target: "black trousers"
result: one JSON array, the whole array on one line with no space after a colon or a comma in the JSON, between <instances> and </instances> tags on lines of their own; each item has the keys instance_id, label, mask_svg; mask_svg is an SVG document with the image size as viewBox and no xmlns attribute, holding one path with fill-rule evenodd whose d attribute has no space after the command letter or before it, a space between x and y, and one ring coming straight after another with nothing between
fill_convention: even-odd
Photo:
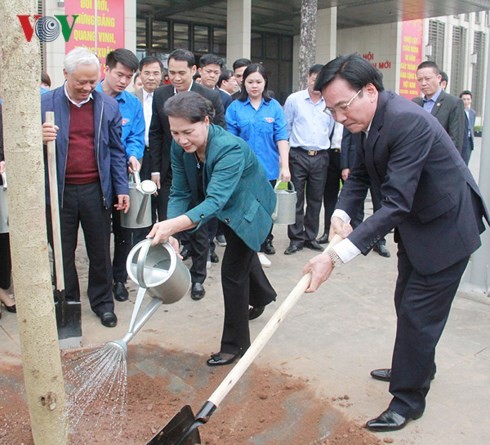
<instances>
[{"instance_id":1,"label":"black trousers","mask_svg":"<svg viewBox=\"0 0 490 445\"><path fill-rule=\"evenodd\" d=\"M319 218L329 163L329 150L320 150L316 156L309 156L307 151L301 148L294 148L292 147L289 154L289 162L291 175L291 179L297 192L296 213L295 224L288 225L288 236L291 242L297 245L301 245L306 241L314 241L318 235L319 223Z\"/></svg>"},{"instance_id":2,"label":"black trousers","mask_svg":"<svg viewBox=\"0 0 490 445\"><path fill-rule=\"evenodd\" d=\"M121 226L121 212L112 207L112 229L114 237L113 268L113 276L114 282L120 282L125 283L128 276L126 266L126 261L129 253L132 247L132 229L125 228Z\"/></svg>"},{"instance_id":3,"label":"black trousers","mask_svg":"<svg viewBox=\"0 0 490 445\"><path fill-rule=\"evenodd\" d=\"M9 233L0 233L0 288L6 290L10 288L11 282L11 261L10 248Z\"/></svg>"},{"instance_id":4,"label":"black trousers","mask_svg":"<svg viewBox=\"0 0 490 445\"><path fill-rule=\"evenodd\" d=\"M262 243L260 252L265 252L265 247L267 243L272 243L272 241L274 238L272 231L273 233L273 228L274 226L272 225L264 243ZM275 186L277 181L275 180L269 180L269 182L272 188L276 187ZM225 237L226 239L226 234Z\"/></svg>"},{"instance_id":5,"label":"black trousers","mask_svg":"<svg viewBox=\"0 0 490 445\"><path fill-rule=\"evenodd\" d=\"M190 270L191 278L192 283L198 283L203 284L207 276L207 270L206 266L209 250L209 244L208 225L204 223L198 230L187 232L185 240L186 238L187 245L191 253L192 263Z\"/></svg>"},{"instance_id":6,"label":"black trousers","mask_svg":"<svg viewBox=\"0 0 490 445\"><path fill-rule=\"evenodd\" d=\"M244 353L250 345L249 321L248 317L249 305L256 306L264 306L275 300L277 295L266 276L261 265L256 252L249 248L229 227L225 225L224 230L227 242L222 261L221 274L225 311L223 331L220 352L235 354Z\"/></svg>"},{"instance_id":7,"label":"black trousers","mask_svg":"<svg viewBox=\"0 0 490 445\"><path fill-rule=\"evenodd\" d=\"M110 250L110 232L111 210L103 207L102 194L99 183L84 185L65 185L63 201L63 206L60 211L61 215L61 231L65 285L66 296L68 300L80 301L80 291L78 277L75 262L75 254L78 238L78 230L80 223L84 234L86 248L89 261L88 284L87 292L92 310L96 313L101 313L114 310L114 303L112 293L112 272Z\"/></svg>"},{"instance_id":8,"label":"black trousers","mask_svg":"<svg viewBox=\"0 0 490 445\"><path fill-rule=\"evenodd\" d=\"M324 233L329 233L331 217L335 209L339 193L341 180L340 157L340 151L333 150L329 150L329 161L323 194L324 214Z\"/></svg>"},{"instance_id":9,"label":"black trousers","mask_svg":"<svg viewBox=\"0 0 490 445\"><path fill-rule=\"evenodd\" d=\"M163 221L167 219L167 211L170 192L171 185L172 183L172 179L171 174L159 179L161 179L160 189L158 190L158 194L156 198L156 205L158 221Z\"/></svg>"},{"instance_id":10,"label":"black trousers","mask_svg":"<svg viewBox=\"0 0 490 445\"><path fill-rule=\"evenodd\" d=\"M389 390L393 397L389 407L404 417L423 412L425 408L425 399L430 387L430 378L435 370L435 349L448 319L450 308L469 258L466 258L444 270L432 275L420 275L414 268L407 257L403 244L399 242L398 259L398 277L395 290L395 305L397 316L397 329L392 361L392 372Z\"/></svg>"}]
</instances>

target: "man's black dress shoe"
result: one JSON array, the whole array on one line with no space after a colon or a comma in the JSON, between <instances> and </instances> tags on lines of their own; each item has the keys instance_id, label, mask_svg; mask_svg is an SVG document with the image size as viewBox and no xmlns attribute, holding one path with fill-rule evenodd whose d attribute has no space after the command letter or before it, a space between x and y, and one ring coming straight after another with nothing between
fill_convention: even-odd
<instances>
[{"instance_id":1,"label":"man's black dress shoe","mask_svg":"<svg viewBox=\"0 0 490 445\"><path fill-rule=\"evenodd\" d=\"M210 252L209 257L211 263L219 263L219 256L214 252Z\"/></svg>"},{"instance_id":2,"label":"man's black dress shoe","mask_svg":"<svg viewBox=\"0 0 490 445\"><path fill-rule=\"evenodd\" d=\"M235 361L240 357L240 354L220 353L216 353L218 354L212 354L210 360L209 358L206 362L208 366L221 366L231 364Z\"/></svg>"},{"instance_id":3,"label":"man's black dress shoe","mask_svg":"<svg viewBox=\"0 0 490 445\"><path fill-rule=\"evenodd\" d=\"M114 298L118 301L123 302L127 300L128 300L129 293L128 292L123 282L115 282L113 286L113 290Z\"/></svg>"},{"instance_id":4,"label":"man's black dress shoe","mask_svg":"<svg viewBox=\"0 0 490 445\"><path fill-rule=\"evenodd\" d=\"M313 250L322 252L325 249L315 240L311 241L305 241L304 246L305 247L310 249Z\"/></svg>"},{"instance_id":5,"label":"man's black dress shoe","mask_svg":"<svg viewBox=\"0 0 490 445\"><path fill-rule=\"evenodd\" d=\"M324 233L322 236L317 239L317 242L320 244L327 244L328 242L328 233Z\"/></svg>"},{"instance_id":6,"label":"man's black dress shoe","mask_svg":"<svg viewBox=\"0 0 490 445\"><path fill-rule=\"evenodd\" d=\"M391 378L391 369L389 368L382 368L378 369L372 370L370 374L374 379L386 382L390 382ZM435 376L435 370L434 370L430 377L430 380L434 380Z\"/></svg>"},{"instance_id":7,"label":"man's black dress shoe","mask_svg":"<svg viewBox=\"0 0 490 445\"><path fill-rule=\"evenodd\" d=\"M385 411L376 418L371 420L366 423L366 427L371 431L382 432L394 431L399 430L405 427L407 423L411 420L415 420L421 417L423 413L419 413L411 416L405 417L401 415L390 409L388 409Z\"/></svg>"},{"instance_id":8,"label":"man's black dress shoe","mask_svg":"<svg viewBox=\"0 0 490 445\"><path fill-rule=\"evenodd\" d=\"M191 298L196 301L202 299L206 293L204 287L201 283L193 283L192 285L191 294Z\"/></svg>"},{"instance_id":9,"label":"man's black dress shoe","mask_svg":"<svg viewBox=\"0 0 490 445\"><path fill-rule=\"evenodd\" d=\"M106 312L99 314L99 316L101 321L102 322L100 323L106 327L115 327L117 324L117 318L114 312Z\"/></svg>"},{"instance_id":10,"label":"man's black dress shoe","mask_svg":"<svg viewBox=\"0 0 490 445\"><path fill-rule=\"evenodd\" d=\"M266 254L270 255L274 255L276 253L275 249L272 244L272 240L268 239L267 238L263 245L261 251Z\"/></svg>"},{"instance_id":11,"label":"man's black dress shoe","mask_svg":"<svg viewBox=\"0 0 490 445\"><path fill-rule=\"evenodd\" d=\"M249 320L253 320L259 317L264 312L265 308L265 306L258 306L256 307L250 307L249 310Z\"/></svg>"},{"instance_id":12,"label":"man's black dress shoe","mask_svg":"<svg viewBox=\"0 0 490 445\"><path fill-rule=\"evenodd\" d=\"M391 378L391 369L389 368L380 368L382 369L378 369L372 370L370 374L374 379L382 381L389 382Z\"/></svg>"},{"instance_id":13,"label":"man's black dress shoe","mask_svg":"<svg viewBox=\"0 0 490 445\"><path fill-rule=\"evenodd\" d=\"M391 255L385 244L380 244L378 243L374 245L373 250L373 251L377 252L380 256L387 258L389 258Z\"/></svg>"},{"instance_id":14,"label":"man's black dress shoe","mask_svg":"<svg viewBox=\"0 0 490 445\"><path fill-rule=\"evenodd\" d=\"M191 254L190 250L183 246L180 252L181 258L182 256L182 261L186 261L191 255Z\"/></svg>"},{"instance_id":15,"label":"man's black dress shoe","mask_svg":"<svg viewBox=\"0 0 490 445\"><path fill-rule=\"evenodd\" d=\"M303 249L303 246L296 244L291 242L287 248L284 252L285 255L290 255L294 254L299 251Z\"/></svg>"}]
</instances>

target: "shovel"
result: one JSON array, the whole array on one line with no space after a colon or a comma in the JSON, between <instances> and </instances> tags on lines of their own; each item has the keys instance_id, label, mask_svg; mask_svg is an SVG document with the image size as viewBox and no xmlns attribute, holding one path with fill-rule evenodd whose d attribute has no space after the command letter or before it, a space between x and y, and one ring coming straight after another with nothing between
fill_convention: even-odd
<instances>
[{"instance_id":1,"label":"shovel","mask_svg":"<svg viewBox=\"0 0 490 445\"><path fill-rule=\"evenodd\" d=\"M184 406L170 421L166 426L149 441L146 445L190 445L201 444L198 427L208 422L210 417L245 372L267 343L290 311L307 289L311 279L311 273L303 276L273 315L243 356L201 408L199 412L194 416L192 409L189 405ZM335 235L324 252L341 240L341 236Z\"/></svg>"},{"instance_id":2,"label":"shovel","mask_svg":"<svg viewBox=\"0 0 490 445\"><path fill-rule=\"evenodd\" d=\"M47 143L47 160L49 183L50 202L52 226L52 237L56 282L56 288L54 292L56 317L58 332L59 344L62 349L80 347L82 335L81 324L81 303L76 301L66 301L61 236L61 230L59 204L57 175L56 158L56 150L55 141L51 141ZM54 124L54 112L46 112L46 122Z\"/></svg>"}]
</instances>

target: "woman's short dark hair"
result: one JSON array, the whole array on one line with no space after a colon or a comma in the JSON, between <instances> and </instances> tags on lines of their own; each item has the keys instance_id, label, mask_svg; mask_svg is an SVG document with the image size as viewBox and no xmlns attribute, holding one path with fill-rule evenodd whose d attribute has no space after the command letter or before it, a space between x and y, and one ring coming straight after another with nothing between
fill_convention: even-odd
<instances>
[{"instance_id":1,"label":"woman's short dark hair","mask_svg":"<svg viewBox=\"0 0 490 445\"><path fill-rule=\"evenodd\" d=\"M191 91L184 92L181 92L175 95L166 101L164 107L164 111L167 116L182 118L187 120L192 123L201 122L205 120L206 116L212 121L215 113L212 103L198 93Z\"/></svg>"},{"instance_id":2,"label":"woman's short dark hair","mask_svg":"<svg viewBox=\"0 0 490 445\"><path fill-rule=\"evenodd\" d=\"M318 75L315 83L314 90L321 91L333 81L338 78L344 79L354 90L359 90L371 82L379 92L384 90L382 79L382 74L372 66L372 64L357 54L351 54L349 55L339 56L325 65Z\"/></svg>"},{"instance_id":3,"label":"woman's short dark hair","mask_svg":"<svg viewBox=\"0 0 490 445\"><path fill-rule=\"evenodd\" d=\"M271 98L268 92L268 78L267 71L263 65L258 63L251 63L245 70L243 74L243 78L242 83L243 86L238 99L243 102L247 100L248 96L248 93L245 86L245 82L248 76L256 72L258 72L264 79L265 84L264 86L263 97L266 102L270 101Z\"/></svg>"}]
</instances>

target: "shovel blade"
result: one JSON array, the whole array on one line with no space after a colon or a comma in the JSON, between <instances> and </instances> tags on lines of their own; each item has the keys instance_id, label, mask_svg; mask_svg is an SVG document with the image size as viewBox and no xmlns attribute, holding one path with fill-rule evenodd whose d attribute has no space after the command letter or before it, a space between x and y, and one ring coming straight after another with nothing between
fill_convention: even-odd
<instances>
[{"instance_id":1,"label":"shovel blade","mask_svg":"<svg viewBox=\"0 0 490 445\"><path fill-rule=\"evenodd\" d=\"M64 294L64 291L56 291L55 299L56 297L55 305L58 333L58 338L61 340L76 337L81 338L82 334L81 325L81 303L76 301L66 301Z\"/></svg>"},{"instance_id":2,"label":"shovel blade","mask_svg":"<svg viewBox=\"0 0 490 445\"><path fill-rule=\"evenodd\" d=\"M190 406L186 404L170 421L167 425L150 440L146 445L191 445L202 444L197 426L201 423L196 423L194 415Z\"/></svg>"}]
</instances>

